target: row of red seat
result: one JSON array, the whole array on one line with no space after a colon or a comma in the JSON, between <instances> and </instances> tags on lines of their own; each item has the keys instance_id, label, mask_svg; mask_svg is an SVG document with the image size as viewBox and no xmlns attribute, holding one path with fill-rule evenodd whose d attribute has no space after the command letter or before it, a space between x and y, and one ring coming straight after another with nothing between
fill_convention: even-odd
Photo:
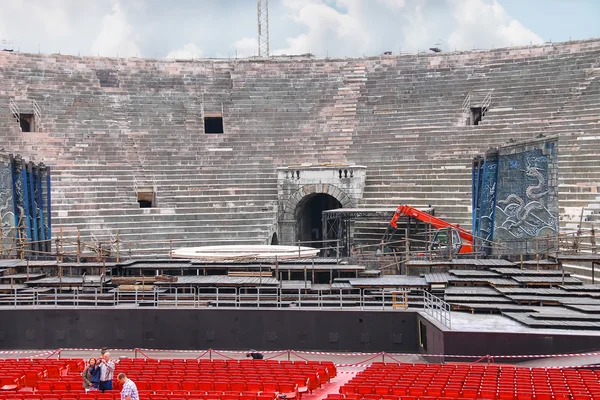
<instances>
[{"instance_id":1,"label":"row of red seat","mask_svg":"<svg viewBox=\"0 0 600 400\"><path fill-rule=\"evenodd\" d=\"M414 396L406 395L402 396L396 395L384 395L370 394L366 395L354 394L329 394L324 400L458 400L464 400L468 399L463 397L437 396ZM515 400L596 400L600 399L599 395L585 395L563 396L552 397L540 396L540 397L530 394L521 394L509 398ZM477 397L478 400L492 400L492 398L482 397Z\"/></svg>"},{"instance_id":2,"label":"row of red seat","mask_svg":"<svg viewBox=\"0 0 600 400\"><path fill-rule=\"evenodd\" d=\"M344 398L385 399L407 398L412 399L428 398L509 400L520 399L535 399L539 400L570 399L576 396L586 400L600 397L600 371L585 369L563 369L526 368L480 365L461 365L451 364L445 365L423 364L394 364L374 363L339 389Z\"/></svg>"},{"instance_id":3,"label":"row of red seat","mask_svg":"<svg viewBox=\"0 0 600 400\"><path fill-rule=\"evenodd\" d=\"M176 391L184 391L188 392L199 391L205 392L212 391L260 392L264 391L281 392L286 392L290 386L306 387L310 390L316 390L318 386L312 385L301 376L296 380L288 380L278 381L271 378L264 381L217 381L213 382L207 381L199 381L189 380L181 382L164 380L134 380L139 391L159 391L163 390ZM82 388L82 382L80 377L73 380L49 381L39 381L36 386L36 391L49 392L63 392L76 391ZM118 384L114 387L118 388Z\"/></svg>"},{"instance_id":4,"label":"row of red seat","mask_svg":"<svg viewBox=\"0 0 600 400\"><path fill-rule=\"evenodd\" d=\"M17 387L30 386L35 386L37 382L46 379L59 379L70 371L81 371L83 368L83 361L76 359L57 360L57 359L40 360L24 359L8 359L4 360L0 360L0 387L8 385L16 385Z\"/></svg>"},{"instance_id":5,"label":"row of red seat","mask_svg":"<svg viewBox=\"0 0 600 400\"><path fill-rule=\"evenodd\" d=\"M275 400L277 395L272 392L267 394L252 395L230 394L215 395L197 394L178 395L166 394L143 394L143 400ZM33 394L26 395L20 394L5 394L0 391L0 400L120 400L120 394L117 392L96 397L90 396L84 393L78 394L45 394L41 395Z\"/></svg>"},{"instance_id":6,"label":"row of red seat","mask_svg":"<svg viewBox=\"0 0 600 400\"><path fill-rule=\"evenodd\" d=\"M290 398L298 397L299 393L316 389L335 376L337 372L333 363L309 362L280 362L273 360L239 361L233 360L209 362L205 360L201 362L180 362L180 360L140 361L128 359L118 361L115 376L124 371L137 385L141 395L146 399L197 399L202 398L214 400L271 400L282 392ZM27 360L0 360L0 370L7 373L0 375L11 392L0 392L0 400L78 399L110 400L119 392L120 386L116 379L113 383L114 392L109 393L83 392L81 373L85 363L81 360L63 359L34 362Z\"/></svg>"}]
</instances>

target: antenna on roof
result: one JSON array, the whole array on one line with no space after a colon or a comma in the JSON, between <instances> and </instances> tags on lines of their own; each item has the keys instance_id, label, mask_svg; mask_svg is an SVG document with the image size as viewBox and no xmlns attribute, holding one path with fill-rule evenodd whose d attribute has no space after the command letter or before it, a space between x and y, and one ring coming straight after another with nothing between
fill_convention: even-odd
<instances>
[{"instance_id":1,"label":"antenna on roof","mask_svg":"<svg viewBox=\"0 0 600 400\"><path fill-rule=\"evenodd\" d=\"M258 31L258 57L269 57L269 40L268 17L268 0L257 0L257 9Z\"/></svg>"}]
</instances>

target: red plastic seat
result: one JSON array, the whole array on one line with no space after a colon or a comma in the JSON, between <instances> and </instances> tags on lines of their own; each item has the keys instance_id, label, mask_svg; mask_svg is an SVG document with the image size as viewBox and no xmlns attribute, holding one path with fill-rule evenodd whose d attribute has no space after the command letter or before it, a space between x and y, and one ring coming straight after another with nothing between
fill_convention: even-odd
<instances>
[{"instance_id":1,"label":"red plastic seat","mask_svg":"<svg viewBox=\"0 0 600 400\"><path fill-rule=\"evenodd\" d=\"M70 389L70 385L68 382L62 381L54 381L52 384L52 388L53 392L62 391L69 391Z\"/></svg>"},{"instance_id":2,"label":"red plastic seat","mask_svg":"<svg viewBox=\"0 0 600 400\"><path fill-rule=\"evenodd\" d=\"M230 390L233 391L242 392L246 390L247 388L247 386L245 382L243 381L234 381L230 383Z\"/></svg>"},{"instance_id":3,"label":"red plastic seat","mask_svg":"<svg viewBox=\"0 0 600 400\"><path fill-rule=\"evenodd\" d=\"M218 381L214 382L214 390L218 391L222 391L222 392L230 390L230 386L229 382L225 381Z\"/></svg>"},{"instance_id":4,"label":"red plastic seat","mask_svg":"<svg viewBox=\"0 0 600 400\"><path fill-rule=\"evenodd\" d=\"M171 381L167 381L164 386L166 390L179 390L181 386L179 382Z\"/></svg>"},{"instance_id":5,"label":"red plastic seat","mask_svg":"<svg viewBox=\"0 0 600 400\"><path fill-rule=\"evenodd\" d=\"M266 392L271 392L276 393L279 391L278 384L277 382L273 382L269 381L270 382L263 382L263 391Z\"/></svg>"},{"instance_id":6,"label":"red plastic seat","mask_svg":"<svg viewBox=\"0 0 600 400\"><path fill-rule=\"evenodd\" d=\"M213 382L207 381L199 381L197 384L197 390L207 392L214 389L214 387Z\"/></svg>"},{"instance_id":7,"label":"red plastic seat","mask_svg":"<svg viewBox=\"0 0 600 400\"><path fill-rule=\"evenodd\" d=\"M150 390L156 391L163 390L166 382L160 381L153 381L149 383L149 386Z\"/></svg>"},{"instance_id":8,"label":"red plastic seat","mask_svg":"<svg viewBox=\"0 0 600 400\"><path fill-rule=\"evenodd\" d=\"M247 381L246 384L246 391L253 392L259 392L263 390L263 386L261 382L255 381Z\"/></svg>"},{"instance_id":9,"label":"red plastic seat","mask_svg":"<svg viewBox=\"0 0 600 400\"><path fill-rule=\"evenodd\" d=\"M181 384L181 388L182 390L191 391L197 390L198 384L197 386L197 382L193 381L183 381Z\"/></svg>"}]
</instances>

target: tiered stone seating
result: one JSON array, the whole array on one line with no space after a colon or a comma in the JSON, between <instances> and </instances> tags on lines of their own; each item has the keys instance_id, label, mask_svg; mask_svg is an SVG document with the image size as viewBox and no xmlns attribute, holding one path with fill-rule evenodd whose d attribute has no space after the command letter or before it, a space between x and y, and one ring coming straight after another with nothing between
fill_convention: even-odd
<instances>
[{"instance_id":1,"label":"tiered stone seating","mask_svg":"<svg viewBox=\"0 0 600 400\"><path fill-rule=\"evenodd\" d=\"M569 369L523 368L508 366L465 364L459 365L447 364L443 365L431 364L391 364L375 363L359 374L340 389L340 394L328 395L327 400L349 399L392 400L472 399L507 400L530 400L575 399L588 400L600 398L599 383L600 371L584 369Z\"/></svg>"},{"instance_id":2,"label":"tiered stone seating","mask_svg":"<svg viewBox=\"0 0 600 400\"><path fill-rule=\"evenodd\" d=\"M593 159L600 134L597 72L600 56L600 40L478 52L339 60L206 61L182 62L133 59L129 60L1 53L0 61L3 83L0 137L6 150L53 166L53 224L56 231L63 225L63 236L74 240L79 228L83 241L115 239L118 230L122 248L134 255L165 256L171 242L182 245L267 243L277 224L277 167L306 163L349 163L367 166L367 180L361 207L389 207L404 203L419 207L434 206L438 215L467 228L471 225L470 194L472 157L495 145L543 135L559 135L560 201L564 227L572 227L578 209L600 207L595 191L600 171ZM13 99L36 100L42 110L41 133L21 133L8 109L8 101ZM478 126L465 126L462 103L470 92L474 99L491 92L491 106ZM380 240L386 223L362 222L357 223L356 241L371 242ZM225 134L203 134L203 113L223 112ZM156 208L139 209L135 188L153 185L157 190Z\"/></svg>"}]
</instances>

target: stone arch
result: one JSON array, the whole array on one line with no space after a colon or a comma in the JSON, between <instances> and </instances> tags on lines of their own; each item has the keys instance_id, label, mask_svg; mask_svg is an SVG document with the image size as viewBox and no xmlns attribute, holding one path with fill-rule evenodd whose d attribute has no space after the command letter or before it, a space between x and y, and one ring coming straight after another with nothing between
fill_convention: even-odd
<instances>
[{"instance_id":1,"label":"stone arch","mask_svg":"<svg viewBox=\"0 0 600 400\"><path fill-rule=\"evenodd\" d=\"M347 208L355 206L355 200L342 190L334 185L318 183L320 184L308 184L303 186L298 189L284 201L280 205L281 212L279 216L279 237L280 243L287 244L296 243L299 232L297 229L298 218L306 202L317 196L327 195L340 204L339 206Z\"/></svg>"},{"instance_id":2,"label":"stone arch","mask_svg":"<svg viewBox=\"0 0 600 400\"><path fill-rule=\"evenodd\" d=\"M278 237L277 232L273 232L272 236L271 234L270 245L277 245L279 244L279 240Z\"/></svg>"},{"instance_id":3,"label":"stone arch","mask_svg":"<svg viewBox=\"0 0 600 400\"><path fill-rule=\"evenodd\" d=\"M288 220L295 219L299 204L306 196L320 193L327 194L339 201L344 208L350 208L354 206L354 201L345 192L334 185L328 184L309 184L301 187L289 197L284 206L284 213L285 215L284 220Z\"/></svg>"}]
</instances>

